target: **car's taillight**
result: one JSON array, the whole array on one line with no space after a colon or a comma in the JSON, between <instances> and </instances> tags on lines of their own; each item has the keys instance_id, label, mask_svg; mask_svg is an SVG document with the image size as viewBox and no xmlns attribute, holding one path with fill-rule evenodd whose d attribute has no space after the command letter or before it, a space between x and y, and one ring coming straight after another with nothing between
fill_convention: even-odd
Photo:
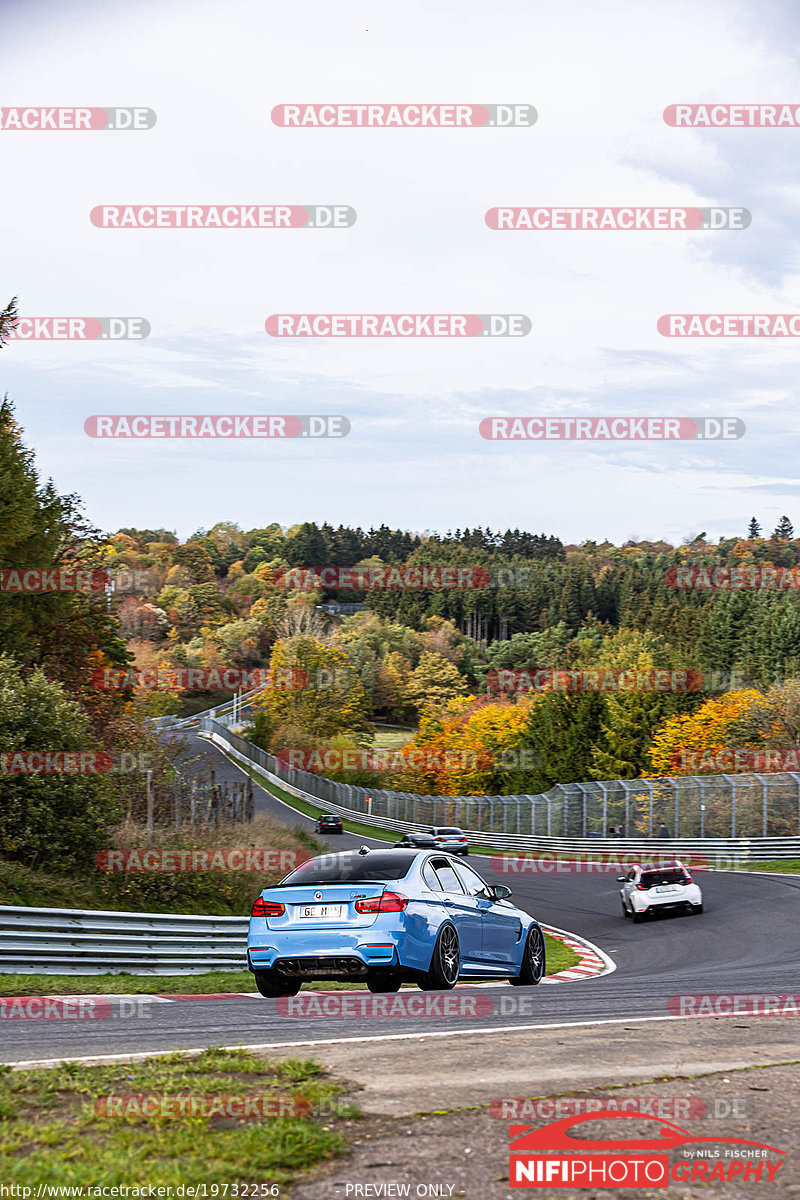
<instances>
[{"instance_id":1,"label":"car's taillight","mask_svg":"<svg viewBox=\"0 0 800 1200\"><path fill-rule=\"evenodd\" d=\"M680 881L684 885L690 884L694 881L691 875L685 875Z\"/></svg>"},{"instance_id":2,"label":"car's taillight","mask_svg":"<svg viewBox=\"0 0 800 1200\"><path fill-rule=\"evenodd\" d=\"M377 897L357 899L354 906L357 913L370 913L399 912L404 910L410 901L408 897L392 892L386 892L381 896Z\"/></svg>"},{"instance_id":3,"label":"car's taillight","mask_svg":"<svg viewBox=\"0 0 800 1200\"><path fill-rule=\"evenodd\" d=\"M648 887L642 883L641 882L636 884L637 891L638 890L647 891Z\"/></svg>"},{"instance_id":4,"label":"car's taillight","mask_svg":"<svg viewBox=\"0 0 800 1200\"><path fill-rule=\"evenodd\" d=\"M266 917L283 915L285 911L285 907L283 904L271 901L265 901L262 897L258 897L253 905L251 912L251 917Z\"/></svg>"}]
</instances>

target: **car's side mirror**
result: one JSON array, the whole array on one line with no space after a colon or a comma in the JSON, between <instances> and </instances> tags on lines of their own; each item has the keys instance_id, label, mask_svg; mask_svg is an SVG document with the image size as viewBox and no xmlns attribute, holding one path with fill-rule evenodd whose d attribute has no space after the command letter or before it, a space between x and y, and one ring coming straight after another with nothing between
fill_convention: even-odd
<instances>
[{"instance_id":1,"label":"car's side mirror","mask_svg":"<svg viewBox=\"0 0 800 1200\"><path fill-rule=\"evenodd\" d=\"M493 887L493 893L496 900L501 900L509 898L512 894L512 889L505 885L497 885Z\"/></svg>"},{"instance_id":2,"label":"car's side mirror","mask_svg":"<svg viewBox=\"0 0 800 1200\"><path fill-rule=\"evenodd\" d=\"M625 876L621 876L617 877L617 882L625 882L627 881L627 877Z\"/></svg>"}]
</instances>

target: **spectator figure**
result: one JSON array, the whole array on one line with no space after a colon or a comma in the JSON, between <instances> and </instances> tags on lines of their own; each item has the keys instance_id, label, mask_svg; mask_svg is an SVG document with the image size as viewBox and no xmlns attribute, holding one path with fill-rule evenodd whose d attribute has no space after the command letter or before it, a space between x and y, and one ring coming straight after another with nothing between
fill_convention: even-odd
<instances>
[{"instance_id":1,"label":"spectator figure","mask_svg":"<svg viewBox=\"0 0 800 1200\"><path fill-rule=\"evenodd\" d=\"M617 831L616 836L619 838L625 838L625 827L623 823L620 823L617 827Z\"/></svg>"},{"instance_id":2,"label":"spectator figure","mask_svg":"<svg viewBox=\"0 0 800 1200\"><path fill-rule=\"evenodd\" d=\"M669 838L669 831L664 821L662 819L658 832L658 837L662 839Z\"/></svg>"},{"instance_id":3,"label":"spectator figure","mask_svg":"<svg viewBox=\"0 0 800 1200\"><path fill-rule=\"evenodd\" d=\"M608 838L614 838L617 836L615 827L611 825L608 829Z\"/></svg>"}]
</instances>

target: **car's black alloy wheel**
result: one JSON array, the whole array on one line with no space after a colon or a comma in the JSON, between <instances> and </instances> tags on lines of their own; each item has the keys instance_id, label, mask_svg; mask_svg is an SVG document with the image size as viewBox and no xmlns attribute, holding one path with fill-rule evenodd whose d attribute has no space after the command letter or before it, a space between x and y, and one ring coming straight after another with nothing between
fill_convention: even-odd
<instances>
[{"instance_id":1,"label":"car's black alloy wheel","mask_svg":"<svg viewBox=\"0 0 800 1200\"><path fill-rule=\"evenodd\" d=\"M540 983L545 971L545 948L543 935L539 927L535 925L529 930L522 961L520 975L509 980L514 986L534 986Z\"/></svg>"},{"instance_id":2,"label":"car's black alloy wheel","mask_svg":"<svg viewBox=\"0 0 800 1200\"><path fill-rule=\"evenodd\" d=\"M439 931L433 953L430 967L427 973L420 978L419 985L422 990L449 990L454 987L458 979L460 968L460 948L456 928L448 921Z\"/></svg>"}]
</instances>

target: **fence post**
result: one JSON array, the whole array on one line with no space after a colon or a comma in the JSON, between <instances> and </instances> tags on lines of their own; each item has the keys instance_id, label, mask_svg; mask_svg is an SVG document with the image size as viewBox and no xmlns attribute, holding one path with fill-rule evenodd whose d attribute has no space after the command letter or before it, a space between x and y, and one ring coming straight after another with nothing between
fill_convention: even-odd
<instances>
[{"instance_id":1,"label":"fence post","mask_svg":"<svg viewBox=\"0 0 800 1200\"><path fill-rule=\"evenodd\" d=\"M671 783L674 793L674 837L678 839L679 835L680 803L680 794L677 782L673 777Z\"/></svg>"},{"instance_id":2,"label":"fence post","mask_svg":"<svg viewBox=\"0 0 800 1200\"><path fill-rule=\"evenodd\" d=\"M196 778L191 779L190 796L190 824L193 829L195 824L196 814L196 798L197 782Z\"/></svg>"},{"instance_id":3,"label":"fence post","mask_svg":"<svg viewBox=\"0 0 800 1200\"><path fill-rule=\"evenodd\" d=\"M175 819L175 828L176 834L180 834L182 830L183 805L184 781L180 778L175 782L174 793Z\"/></svg>"},{"instance_id":4,"label":"fence post","mask_svg":"<svg viewBox=\"0 0 800 1200\"><path fill-rule=\"evenodd\" d=\"M731 785L731 838L735 838L736 834L736 820L737 814L736 810L737 796L737 785L735 776L727 776L726 774L725 778Z\"/></svg>"},{"instance_id":5,"label":"fence post","mask_svg":"<svg viewBox=\"0 0 800 1200\"><path fill-rule=\"evenodd\" d=\"M149 769L146 773L146 790L147 796L146 819L146 844L148 847L152 845L154 829L153 827L154 819L153 775L153 771Z\"/></svg>"}]
</instances>

